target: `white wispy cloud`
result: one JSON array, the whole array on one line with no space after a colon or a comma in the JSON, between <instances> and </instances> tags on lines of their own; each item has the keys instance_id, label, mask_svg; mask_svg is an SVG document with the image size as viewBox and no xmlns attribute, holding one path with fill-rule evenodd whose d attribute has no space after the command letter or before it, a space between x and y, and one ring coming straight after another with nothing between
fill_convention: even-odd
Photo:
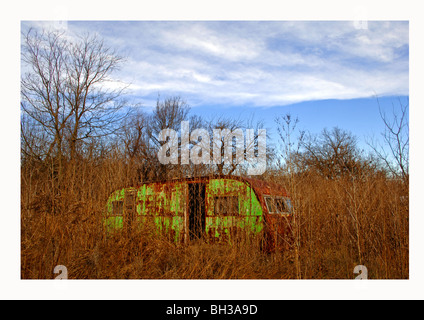
<instances>
[{"instance_id":1,"label":"white wispy cloud","mask_svg":"<svg viewBox=\"0 0 424 320\"><path fill-rule=\"evenodd\" d=\"M353 22L211 22L167 22L68 22L69 32L91 31L99 33L109 43L127 56L127 63L116 77L130 84L131 93L141 100L149 101L158 94L168 95L177 94L185 98L191 105L214 104L264 106L272 106L319 99L347 99L367 97L374 95L409 95L409 26L407 22L368 22L368 29L357 29Z\"/></svg>"}]
</instances>

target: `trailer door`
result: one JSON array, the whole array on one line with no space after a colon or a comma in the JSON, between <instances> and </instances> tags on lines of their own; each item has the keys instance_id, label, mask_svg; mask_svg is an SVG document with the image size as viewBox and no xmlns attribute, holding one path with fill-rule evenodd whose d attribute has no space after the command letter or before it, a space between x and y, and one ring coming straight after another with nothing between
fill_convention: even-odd
<instances>
[{"instance_id":1,"label":"trailer door","mask_svg":"<svg viewBox=\"0 0 424 320\"><path fill-rule=\"evenodd\" d=\"M206 216L205 196L206 190L206 183L188 183L188 204L189 232L189 236L190 240L194 239L198 239L202 238L205 230Z\"/></svg>"}]
</instances>

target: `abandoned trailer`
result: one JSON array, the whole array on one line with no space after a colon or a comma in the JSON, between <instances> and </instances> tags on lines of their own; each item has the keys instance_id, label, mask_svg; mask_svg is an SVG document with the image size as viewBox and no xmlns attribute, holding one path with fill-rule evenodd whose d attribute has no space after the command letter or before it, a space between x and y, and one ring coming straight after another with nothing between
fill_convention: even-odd
<instances>
[{"instance_id":1,"label":"abandoned trailer","mask_svg":"<svg viewBox=\"0 0 424 320\"><path fill-rule=\"evenodd\" d=\"M107 201L104 224L109 234L116 230L130 232L136 228L148 228L176 243L187 243L196 239L202 239L207 242L226 242L232 243L242 236L250 240L258 239L265 250L273 250L282 245L289 234L291 211L291 203L286 191L279 185L255 179L232 176L213 176L207 177L178 179L159 182L146 183L138 187L126 188L114 192Z\"/></svg>"}]
</instances>

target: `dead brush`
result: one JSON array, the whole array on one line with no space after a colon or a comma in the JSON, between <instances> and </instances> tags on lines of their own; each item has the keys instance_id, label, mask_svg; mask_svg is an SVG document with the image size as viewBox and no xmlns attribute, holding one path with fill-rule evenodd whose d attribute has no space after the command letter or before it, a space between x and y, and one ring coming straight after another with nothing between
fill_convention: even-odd
<instances>
[{"instance_id":1,"label":"dead brush","mask_svg":"<svg viewBox=\"0 0 424 320\"><path fill-rule=\"evenodd\" d=\"M296 187L296 213L298 217L298 252L290 245L282 252L266 254L249 238L231 244L207 243L202 241L186 246L177 245L165 237L158 237L151 233L135 232L131 236L121 233L112 238L105 237L102 221L105 202L111 191L129 182L122 176L110 174L113 170L131 172L131 168L122 169L124 164L108 160L101 164L81 163L78 176L73 169L62 171L67 184L66 188L52 190L50 176L39 173L36 180L28 178L32 175L31 168L22 169L21 199L21 279L53 279L55 265L67 265L69 279L296 279L299 275L305 279L354 279L353 268L362 262L368 269L370 278L385 279L407 279L409 275L409 191L402 181L375 175L367 175L361 180L340 179L331 181L316 174L294 176ZM286 176L277 174L267 178L286 186ZM52 198L58 195L67 203L53 206Z\"/></svg>"}]
</instances>

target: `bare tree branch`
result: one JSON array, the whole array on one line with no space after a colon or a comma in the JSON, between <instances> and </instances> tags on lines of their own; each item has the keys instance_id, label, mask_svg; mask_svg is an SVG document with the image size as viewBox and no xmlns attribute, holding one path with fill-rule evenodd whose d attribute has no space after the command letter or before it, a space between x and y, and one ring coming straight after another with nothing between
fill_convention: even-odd
<instances>
[{"instance_id":1,"label":"bare tree branch","mask_svg":"<svg viewBox=\"0 0 424 320\"><path fill-rule=\"evenodd\" d=\"M116 129L116 124L126 115L122 111L126 103L122 98L126 86L115 81L111 87L111 74L118 69L123 60L116 52L106 46L102 40L95 36L85 35L77 37L77 40L70 40L66 38L65 34L57 31L44 31L40 33L32 29L23 35L24 43L22 53L22 61L29 70L21 77L21 105L22 111L35 121L50 138L46 141L49 145L47 156L63 157L66 153L72 160L76 157L85 140L112 134Z\"/></svg>"},{"instance_id":2,"label":"bare tree branch","mask_svg":"<svg viewBox=\"0 0 424 320\"><path fill-rule=\"evenodd\" d=\"M381 133L383 141L383 144L373 140L367 142L378 158L384 163L386 168L394 177L398 177L407 180L409 177L409 101L405 104L399 98L397 107L392 102L392 112L390 116L385 112L382 109L379 99L377 98L379 113L384 125L384 132Z\"/></svg>"}]
</instances>

